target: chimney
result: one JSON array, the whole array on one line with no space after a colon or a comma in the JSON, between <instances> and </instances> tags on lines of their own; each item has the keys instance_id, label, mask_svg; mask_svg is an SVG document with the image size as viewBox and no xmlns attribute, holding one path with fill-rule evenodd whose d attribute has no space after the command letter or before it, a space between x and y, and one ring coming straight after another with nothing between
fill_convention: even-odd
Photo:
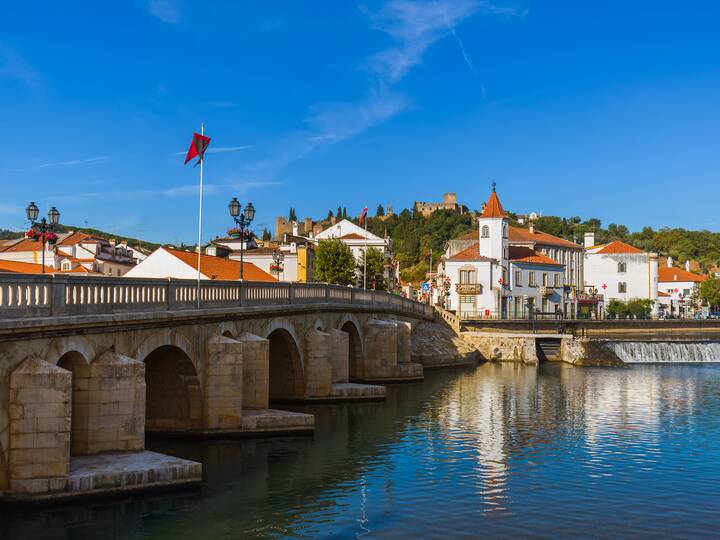
<instances>
[{"instance_id":1,"label":"chimney","mask_svg":"<svg viewBox=\"0 0 720 540\"><path fill-rule=\"evenodd\" d=\"M591 247L595 245L595 237L594 232L586 232L584 235L584 246L586 249Z\"/></svg>"},{"instance_id":2,"label":"chimney","mask_svg":"<svg viewBox=\"0 0 720 540\"><path fill-rule=\"evenodd\" d=\"M672 268L673 264L673 260L672 257L668 256L667 261L667 266L668 268Z\"/></svg>"},{"instance_id":3,"label":"chimney","mask_svg":"<svg viewBox=\"0 0 720 540\"><path fill-rule=\"evenodd\" d=\"M534 234L535 231L534 226L532 223L529 227L529 230L530 234Z\"/></svg>"},{"instance_id":4,"label":"chimney","mask_svg":"<svg viewBox=\"0 0 720 540\"><path fill-rule=\"evenodd\" d=\"M687 260L685 262L685 270L689 272L690 272L690 262L691 261Z\"/></svg>"}]
</instances>

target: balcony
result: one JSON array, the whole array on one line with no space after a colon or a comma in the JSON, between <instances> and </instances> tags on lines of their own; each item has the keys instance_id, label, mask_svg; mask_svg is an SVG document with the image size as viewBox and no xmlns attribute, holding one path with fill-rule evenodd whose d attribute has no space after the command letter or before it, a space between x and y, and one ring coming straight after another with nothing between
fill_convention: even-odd
<instances>
[{"instance_id":1,"label":"balcony","mask_svg":"<svg viewBox=\"0 0 720 540\"><path fill-rule=\"evenodd\" d=\"M456 284L456 292L461 295L477 295L482 294L482 284L478 283L464 283L460 284Z\"/></svg>"}]
</instances>

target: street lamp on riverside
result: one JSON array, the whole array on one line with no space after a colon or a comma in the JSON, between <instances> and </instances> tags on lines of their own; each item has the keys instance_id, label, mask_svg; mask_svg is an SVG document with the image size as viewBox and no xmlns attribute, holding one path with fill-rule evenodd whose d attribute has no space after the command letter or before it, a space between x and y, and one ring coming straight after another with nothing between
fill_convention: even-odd
<instances>
[{"instance_id":1,"label":"street lamp on riverside","mask_svg":"<svg viewBox=\"0 0 720 540\"><path fill-rule=\"evenodd\" d=\"M280 280L280 275L284 269L283 267L284 255L281 251L277 250L272 253L272 257L273 263L271 266L272 273L276 274L277 279Z\"/></svg>"},{"instance_id":2,"label":"street lamp on riverside","mask_svg":"<svg viewBox=\"0 0 720 540\"><path fill-rule=\"evenodd\" d=\"M45 274L45 250L46 244L54 245L57 239L57 235L53 231L59 222L60 212L53 206L48 213L48 220L44 217L38 221L39 209L34 202L30 202L26 208L26 216L31 225L30 229L26 235L27 237L36 241L39 239L42 243L42 273Z\"/></svg>"},{"instance_id":3,"label":"street lamp on riverside","mask_svg":"<svg viewBox=\"0 0 720 540\"><path fill-rule=\"evenodd\" d=\"M249 234L249 227L255 216L255 209L252 203L248 203L243 211L241 205L235 196L228 205L230 214L238 228L232 230L231 235L233 237L241 239L240 250L240 260L241 264L240 271L240 279L243 280L244 276L243 253L245 248L245 243Z\"/></svg>"}]
</instances>

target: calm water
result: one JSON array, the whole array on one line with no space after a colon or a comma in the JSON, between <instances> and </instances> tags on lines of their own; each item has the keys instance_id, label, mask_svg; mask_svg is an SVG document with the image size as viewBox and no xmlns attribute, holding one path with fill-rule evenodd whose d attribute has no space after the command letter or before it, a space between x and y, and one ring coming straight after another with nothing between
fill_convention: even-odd
<instances>
[{"instance_id":1,"label":"calm water","mask_svg":"<svg viewBox=\"0 0 720 540\"><path fill-rule=\"evenodd\" d=\"M320 537L324 538L577 537L717 537L720 533L720 365L645 365L623 370L583 369L552 365L537 368L488 364L469 371L429 373L424 383L391 387L388 402L305 408L317 414L317 434L313 437L206 443L155 443L152 448L203 461L206 478L201 492L149 497L43 511L0 513L0 538L233 538Z\"/></svg>"}]
</instances>

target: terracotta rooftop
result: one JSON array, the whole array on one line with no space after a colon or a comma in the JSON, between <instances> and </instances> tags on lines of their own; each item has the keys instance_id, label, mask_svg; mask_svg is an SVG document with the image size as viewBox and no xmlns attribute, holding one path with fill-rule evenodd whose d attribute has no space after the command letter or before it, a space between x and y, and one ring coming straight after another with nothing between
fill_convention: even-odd
<instances>
[{"instance_id":1,"label":"terracotta rooftop","mask_svg":"<svg viewBox=\"0 0 720 540\"><path fill-rule=\"evenodd\" d=\"M497 195L494 186L493 190L490 196L483 212L480 217L483 218L502 218L507 216L504 211Z\"/></svg>"},{"instance_id":2,"label":"terracotta rooftop","mask_svg":"<svg viewBox=\"0 0 720 540\"><path fill-rule=\"evenodd\" d=\"M618 240L615 240L605 245L594 253L603 254L622 254L643 253L643 250L640 249Z\"/></svg>"},{"instance_id":3,"label":"terracotta rooftop","mask_svg":"<svg viewBox=\"0 0 720 540\"><path fill-rule=\"evenodd\" d=\"M365 237L359 234L355 233L350 233L339 237L339 239L344 240L365 240Z\"/></svg>"},{"instance_id":4,"label":"terracotta rooftop","mask_svg":"<svg viewBox=\"0 0 720 540\"><path fill-rule=\"evenodd\" d=\"M540 231L536 229L532 232L528 229L510 226L509 229L509 242L532 242L543 245L551 245L555 246L582 249L582 246L562 238Z\"/></svg>"},{"instance_id":5,"label":"terracotta rooftop","mask_svg":"<svg viewBox=\"0 0 720 540\"><path fill-rule=\"evenodd\" d=\"M201 255L200 268L202 274L211 279L226 280L240 280L240 262L231 259L216 257L208 255ZM244 279L251 281L277 281L274 277L262 270L252 263L244 262L243 267ZM168 248L162 248L188 265L197 270L198 257L197 253L177 250Z\"/></svg>"},{"instance_id":6,"label":"terracotta rooftop","mask_svg":"<svg viewBox=\"0 0 720 540\"><path fill-rule=\"evenodd\" d=\"M0 260L0 272L7 272L27 274L42 274L42 265L38 264L4 260ZM45 273L53 273L56 271L51 267L45 266Z\"/></svg>"},{"instance_id":7,"label":"terracotta rooftop","mask_svg":"<svg viewBox=\"0 0 720 540\"><path fill-rule=\"evenodd\" d=\"M455 261L494 261L494 259L486 257L480 255L479 250L479 243L476 243L446 260Z\"/></svg>"},{"instance_id":8,"label":"terracotta rooftop","mask_svg":"<svg viewBox=\"0 0 720 540\"><path fill-rule=\"evenodd\" d=\"M658 281L663 283L668 282L702 282L708 279L706 276L695 274L687 271L683 269L674 267L670 268L666 266L658 268Z\"/></svg>"},{"instance_id":9,"label":"terracotta rooftop","mask_svg":"<svg viewBox=\"0 0 720 540\"><path fill-rule=\"evenodd\" d=\"M658 291L658 296L661 297L670 297L671 295L667 293L660 291Z\"/></svg>"},{"instance_id":10,"label":"terracotta rooftop","mask_svg":"<svg viewBox=\"0 0 720 540\"><path fill-rule=\"evenodd\" d=\"M509 259L514 262L519 262L563 266L550 258L529 248L521 246L509 246Z\"/></svg>"}]
</instances>

